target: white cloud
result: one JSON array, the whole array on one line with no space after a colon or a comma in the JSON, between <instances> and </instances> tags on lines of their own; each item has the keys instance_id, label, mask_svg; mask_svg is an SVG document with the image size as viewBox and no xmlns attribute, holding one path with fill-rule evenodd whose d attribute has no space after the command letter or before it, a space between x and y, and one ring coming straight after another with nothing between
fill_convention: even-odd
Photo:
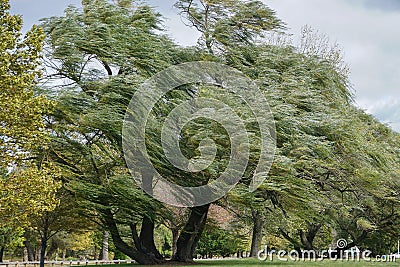
<instances>
[{"instance_id":1,"label":"white cloud","mask_svg":"<svg viewBox=\"0 0 400 267\"><path fill-rule=\"evenodd\" d=\"M323 33L327 34L333 42L337 41L344 49L346 62L350 65L351 73L350 78L354 86L357 104L385 122L400 120L393 116L394 112L384 112L388 108L400 110L400 104L388 103L394 100L400 102L400 27L400 4L398 0L300 0L263 0L266 4L276 11L278 16L285 21L293 34L298 37L302 26L309 25ZM393 123L392 127L400 132L400 125ZM397 9L390 8L388 7L397 7Z\"/></svg>"},{"instance_id":2,"label":"white cloud","mask_svg":"<svg viewBox=\"0 0 400 267\"><path fill-rule=\"evenodd\" d=\"M176 42L182 45L189 46L196 45L198 38L200 38L201 34L195 30L187 26L185 26L181 19L180 15L175 14L171 14L165 19L164 24L167 28L167 31Z\"/></svg>"}]
</instances>

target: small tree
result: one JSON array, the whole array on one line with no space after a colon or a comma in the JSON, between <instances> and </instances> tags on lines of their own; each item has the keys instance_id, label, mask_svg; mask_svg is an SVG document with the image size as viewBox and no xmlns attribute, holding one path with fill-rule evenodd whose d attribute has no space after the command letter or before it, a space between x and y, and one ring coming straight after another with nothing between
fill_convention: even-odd
<instances>
[{"instance_id":1,"label":"small tree","mask_svg":"<svg viewBox=\"0 0 400 267\"><path fill-rule=\"evenodd\" d=\"M20 16L9 14L9 5L8 0L0 0L0 7L0 126L0 187L2 191L0 198L0 227L12 227L25 225L30 215L54 208L54 193L58 185L53 179L57 172L51 164L45 164L46 160L42 160L38 163L31 160L36 158L36 150L46 145L47 141L43 116L53 107L52 103L42 96L35 96L33 90L37 78L40 74L38 68L43 39L43 32L35 26L22 38L21 30L22 20Z\"/></svg>"},{"instance_id":2,"label":"small tree","mask_svg":"<svg viewBox=\"0 0 400 267\"><path fill-rule=\"evenodd\" d=\"M232 231L225 229L220 228L217 223L210 220L206 225L201 236L198 244L196 249L196 253L200 255L204 258L211 258L214 256L218 256L227 257L237 252L240 246L241 242L243 242L243 236L236 236L232 234Z\"/></svg>"}]
</instances>

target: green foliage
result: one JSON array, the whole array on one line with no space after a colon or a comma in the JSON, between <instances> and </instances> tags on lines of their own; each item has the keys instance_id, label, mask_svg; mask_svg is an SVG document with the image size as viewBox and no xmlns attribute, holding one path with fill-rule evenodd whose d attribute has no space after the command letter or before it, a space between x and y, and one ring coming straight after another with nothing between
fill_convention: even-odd
<instances>
[{"instance_id":1,"label":"green foliage","mask_svg":"<svg viewBox=\"0 0 400 267\"><path fill-rule=\"evenodd\" d=\"M92 82L103 78L107 75L126 74L131 75L137 73L144 75L150 74L167 66L167 61L172 60L169 49L173 46L167 38L156 34L155 30L159 30L159 15L146 6L131 7L127 8L112 4L105 0L83 1L83 12L73 7L66 9L65 16L49 18L44 20L43 26L48 37L47 44L51 50L50 57L62 64L55 71L59 77L70 79L81 86L81 89L90 93ZM92 63L102 64L104 68L100 69Z\"/></svg>"},{"instance_id":2,"label":"green foliage","mask_svg":"<svg viewBox=\"0 0 400 267\"><path fill-rule=\"evenodd\" d=\"M126 260L127 258L127 256L123 253L120 251L116 249L114 252L114 260Z\"/></svg>"},{"instance_id":3,"label":"green foliage","mask_svg":"<svg viewBox=\"0 0 400 267\"><path fill-rule=\"evenodd\" d=\"M4 228L0 228L0 248L9 249L14 249L22 245L24 240L23 236L24 232L22 228L16 228L14 229L10 227L2 227Z\"/></svg>"},{"instance_id":4,"label":"green foliage","mask_svg":"<svg viewBox=\"0 0 400 267\"><path fill-rule=\"evenodd\" d=\"M225 229L220 228L215 222L209 221L205 227L196 250L196 253L200 255L205 258L210 257L217 256L228 257L233 254L237 253L241 246L243 236L235 236L231 230Z\"/></svg>"},{"instance_id":5,"label":"green foliage","mask_svg":"<svg viewBox=\"0 0 400 267\"><path fill-rule=\"evenodd\" d=\"M201 0L197 1L189 0L180 0L174 5L181 11L181 16L189 22L188 26L193 27L203 34L200 44L204 44L209 53L213 54L215 50L229 50L238 45L248 45L254 43L259 37L263 37L266 31L283 29L283 23L276 17L274 12L266 6L260 1L234 1L230 0L218 1L209 1Z\"/></svg>"},{"instance_id":6,"label":"green foliage","mask_svg":"<svg viewBox=\"0 0 400 267\"><path fill-rule=\"evenodd\" d=\"M21 32L22 24L21 16L9 14L9 5L8 0L2 0L0 3L0 39L2 40L0 46L0 77L1 81L0 88L0 121L1 125L0 132L0 167L10 167L27 157L26 153L46 143L43 117L54 105L42 96L34 96L33 89L36 80L40 73L38 69L40 62L42 44L44 36L43 31L35 26L23 37Z\"/></svg>"},{"instance_id":7,"label":"green foliage","mask_svg":"<svg viewBox=\"0 0 400 267\"><path fill-rule=\"evenodd\" d=\"M59 185L54 181L59 175L58 169L44 159L38 164L30 159L37 157L38 151L48 145L48 140L43 117L53 108L53 103L43 96L35 96L33 90L40 72L38 68L40 63L42 44L44 36L42 30L35 26L22 37L22 20L20 16L9 14L9 0L0 0L0 7L0 70L0 171L0 187L2 191L0 198L0 227L10 227L15 230L14 226L22 227L28 223L29 217L43 211L54 209L54 194Z\"/></svg>"},{"instance_id":8,"label":"green foliage","mask_svg":"<svg viewBox=\"0 0 400 267\"><path fill-rule=\"evenodd\" d=\"M2 194L0 198L0 228L4 226L9 227L22 227L29 225L31 217L44 212L53 210L58 205L55 194L60 185L56 180L58 180L60 176L59 169L51 165L45 165L40 168L34 166L16 171L0 176L0 186L2 189Z\"/></svg>"},{"instance_id":9,"label":"green foliage","mask_svg":"<svg viewBox=\"0 0 400 267\"><path fill-rule=\"evenodd\" d=\"M69 80L72 84L62 89L56 98L58 103L53 116L52 159L62 166L68 183L67 187L80 197L82 206L88 207L87 214L93 216L111 209L121 223L136 222L153 207L158 206L136 186L125 166L121 144L121 129L126 107L137 86L149 75L173 62L174 45L165 37L155 33L159 28L159 16L146 6L132 7L127 2L116 5L100 1L83 1L83 12L75 8L69 7L63 17L46 19L43 24L47 36L46 45L51 52L48 56L49 62L58 62L51 65L56 80L60 78Z\"/></svg>"},{"instance_id":10,"label":"green foliage","mask_svg":"<svg viewBox=\"0 0 400 267\"><path fill-rule=\"evenodd\" d=\"M266 182L254 195L247 193L238 186L227 200L234 201L237 208L250 207L263 211L266 217L276 216L268 207L278 207L283 210L285 215L281 223L276 222L276 226L292 232L294 239L299 238L298 233L308 223L323 223L329 227L343 229L338 235L352 240L359 244L380 227L386 230L385 220L390 217L397 218L396 212L384 211L378 203L385 203L390 196L393 180L386 177L397 168L393 161L398 154L391 149L397 145L386 145L398 138L397 134L353 106L346 70L343 66L337 51L329 51L324 47L319 49L317 40L308 39L304 46L310 46L308 50L304 47L302 53L291 47L280 47L268 45L261 45L256 48L240 48L227 55L228 63L238 68L256 80L267 96L274 115L277 131L277 150L275 160ZM398 203L388 201L394 206Z\"/></svg>"}]
</instances>

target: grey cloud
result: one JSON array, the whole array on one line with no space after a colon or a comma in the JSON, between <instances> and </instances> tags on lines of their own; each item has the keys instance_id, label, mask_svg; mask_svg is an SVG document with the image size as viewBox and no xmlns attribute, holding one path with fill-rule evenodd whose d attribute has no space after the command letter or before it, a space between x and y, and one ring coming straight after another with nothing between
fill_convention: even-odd
<instances>
[{"instance_id":1,"label":"grey cloud","mask_svg":"<svg viewBox=\"0 0 400 267\"><path fill-rule=\"evenodd\" d=\"M36 1L28 0L10 0L11 8L11 13L15 14L19 14L23 15L24 23L23 29L25 31L32 27L33 24L39 24L39 19L52 16L62 15L64 10L67 6L72 5L81 6L81 0L34 0Z\"/></svg>"},{"instance_id":2,"label":"grey cloud","mask_svg":"<svg viewBox=\"0 0 400 267\"><path fill-rule=\"evenodd\" d=\"M400 98L387 96L382 99L377 101L371 101L371 99L364 98L359 101L366 110L366 112L373 115L378 119L384 123L388 124L393 130L400 132Z\"/></svg>"},{"instance_id":3,"label":"grey cloud","mask_svg":"<svg viewBox=\"0 0 400 267\"><path fill-rule=\"evenodd\" d=\"M365 5L370 8L380 9L381 10L388 11L392 11L396 12L400 11L400 1L398 0L365 0Z\"/></svg>"},{"instance_id":4,"label":"grey cloud","mask_svg":"<svg viewBox=\"0 0 400 267\"><path fill-rule=\"evenodd\" d=\"M151 6L156 8L157 10L162 11L163 15L164 14L176 13L176 9L173 7L176 1L170 0L148 0L147 3Z\"/></svg>"}]
</instances>

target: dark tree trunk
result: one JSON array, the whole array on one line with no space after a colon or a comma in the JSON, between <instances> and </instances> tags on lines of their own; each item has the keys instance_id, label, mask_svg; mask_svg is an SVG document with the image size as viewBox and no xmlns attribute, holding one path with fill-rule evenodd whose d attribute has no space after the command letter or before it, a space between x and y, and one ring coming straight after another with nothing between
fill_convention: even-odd
<instances>
[{"instance_id":1,"label":"dark tree trunk","mask_svg":"<svg viewBox=\"0 0 400 267\"><path fill-rule=\"evenodd\" d=\"M47 241L48 241L47 237L43 237L41 240L40 255L40 267L44 267L45 257L46 253Z\"/></svg>"},{"instance_id":2,"label":"dark tree trunk","mask_svg":"<svg viewBox=\"0 0 400 267\"><path fill-rule=\"evenodd\" d=\"M279 228L279 231L285 239L289 241L294 247L294 248L299 254L300 256L302 252L301 251L301 246L294 238L290 237L288 233L286 232L281 228Z\"/></svg>"},{"instance_id":3,"label":"dark tree trunk","mask_svg":"<svg viewBox=\"0 0 400 267\"><path fill-rule=\"evenodd\" d=\"M155 214L154 210L149 210L148 216L143 216L141 229L139 239L140 243L140 247L135 247L140 251L146 254L153 256L159 260L163 260L163 256L161 254L157 249L155 245L154 238L154 232L155 224L154 222ZM142 185L144 190L150 195L153 191L153 183L152 183L154 175L152 171L143 171L142 175L143 177Z\"/></svg>"},{"instance_id":4,"label":"dark tree trunk","mask_svg":"<svg viewBox=\"0 0 400 267\"><path fill-rule=\"evenodd\" d=\"M140 239L137 232L137 228L136 224L130 224L130 227L133 241L134 245L136 248L138 250L142 252Z\"/></svg>"},{"instance_id":5,"label":"dark tree trunk","mask_svg":"<svg viewBox=\"0 0 400 267\"><path fill-rule=\"evenodd\" d=\"M210 204L207 205L191 208L190 216L178 239L177 244L177 250L173 258L174 261L185 262L193 262L194 252L200 237L205 225Z\"/></svg>"},{"instance_id":6,"label":"dark tree trunk","mask_svg":"<svg viewBox=\"0 0 400 267\"><path fill-rule=\"evenodd\" d=\"M139 240L140 238L140 243L142 251L147 254L153 255L158 259L163 259L163 257L157 249L155 245L154 238L154 230L155 226L154 222L151 218L147 217L144 217L142 221L142 225Z\"/></svg>"},{"instance_id":7,"label":"dark tree trunk","mask_svg":"<svg viewBox=\"0 0 400 267\"><path fill-rule=\"evenodd\" d=\"M39 265L40 267L44 267L45 256L46 256L47 243L50 237L49 226L50 228L49 216L48 215L47 211L42 219L42 226L43 228L41 233L39 230L39 232L41 239L40 249L39 258Z\"/></svg>"},{"instance_id":8,"label":"dark tree trunk","mask_svg":"<svg viewBox=\"0 0 400 267\"><path fill-rule=\"evenodd\" d=\"M312 242L309 241L306 236L306 232L304 232L301 228L299 231L300 240L304 249L308 250L312 250L313 248L312 249L313 245Z\"/></svg>"},{"instance_id":9,"label":"dark tree trunk","mask_svg":"<svg viewBox=\"0 0 400 267\"><path fill-rule=\"evenodd\" d=\"M304 230L299 230L300 239L303 246L305 250L312 250L314 249L313 245L313 241L314 241L316 235L322 226L322 224L307 224L307 232L302 231Z\"/></svg>"},{"instance_id":10,"label":"dark tree trunk","mask_svg":"<svg viewBox=\"0 0 400 267\"><path fill-rule=\"evenodd\" d=\"M250 257L257 257L257 254L259 250L260 250L263 232L263 228L264 222L262 215L257 211L252 210L252 214L253 222L252 240L251 244Z\"/></svg>"},{"instance_id":11,"label":"dark tree trunk","mask_svg":"<svg viewBox=\"0 0 400 267\"><path fill-rule=\"evenodd\" d=\"M2 247L0 249L0 262L3 262L4 251L5 249L6 248Z\"/></svg>"},{"instance_id":12,"label":"dark tree trunk","mask_svg":"<svg viewBox=\"0 0 400 267\"><path fill-rule=\"evenodd\" d=\"M154 242L154 221L148 217L144 217L142 221L142 226L140 236L137 235L136 225L132 224L130 225L134 246L127 244L121 237L116 223L110 210L104 210L104 222L110 233L114 244L117 249L134 260L143 265L158 264L165 262L162 256L157 249ZM152 192L152 185L153 175L151 171L149 172L144 171L143 174L143 182L142 186L148 194Z\"/></svg>"},{"instance_id":13,"label":"dark tree trunk","mask_svg":"<svg viewBox=\"0 0 400 267\"><path fill-rule=\"evenodd\" d=\"M109 259L108 255L109 247L108 238L109 240L109 232L105 230L103 230L102 235L102 245L99 256L99 260L107 260Z\"/></svg>"},{"instance_id":14,"label":"dark tree trunk","mask_svg":"<svg viewBox=\"0 0 400 267\"><path fill-rule=\"evenodd\" d=\"M148 265L154 264L152 265L160 264L166 261L159 259L154 255L144 253L136 248L126 243L121 237L118 230L117 225L110 210L106 210L104 215L104 222L108 229L110 233L114 244L117 249L139 263L139 264Z\"/></svg>"},{"instance_id":15,"label":"dark tree trunk","mask_svg":"<svg viewBox=\"0 0 400 267\"><path fill-rule=\"evenodd\" d=\"M344 247L336 247L334 251L331 253L331 257L335 257L340 258L344 255L344 251L345 251L357 245L362 242L369 236L369 232L367 231L362 231L361 235L357 237L352 237L355 239L351 242L347 243L348 244Z\"/></svg>"}]
</instances>

